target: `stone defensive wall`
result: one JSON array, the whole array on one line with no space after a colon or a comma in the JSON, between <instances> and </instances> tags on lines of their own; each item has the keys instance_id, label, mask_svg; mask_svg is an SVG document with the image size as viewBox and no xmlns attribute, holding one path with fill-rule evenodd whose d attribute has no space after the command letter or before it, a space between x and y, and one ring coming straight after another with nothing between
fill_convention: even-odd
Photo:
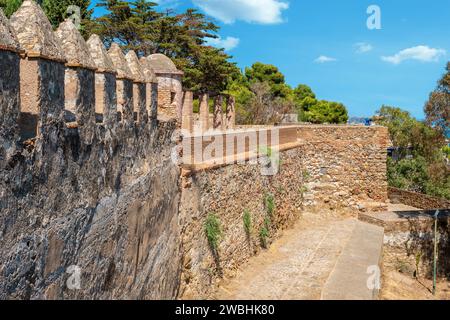
<instances>
[{"instance_id":1,"label":"stone defensive wall","mask_svg":"<svg viewBox=\"0 0 450 320\"><path fill-rule=\"evenodd\" d=\"M321 126L290 126L282 127L241 130L223 133L210 133L203 136L184 137L183 151L194 150L194 157L183 155L185 161L182 166L182 195L180 209L181 223L183 227L183 245L184 257L180 296L187 299L208 297L214 284L224 276L233 276L237 269L261 250L261 230L266 226L272 240L277 238L282 230L291 226L300 218L304 210L338 210L356 212L369 210L386 211L387 191L386 166L388 133L385 127ZM222 230L221 240L217 252L211 250L204 233L206 218L212 213L218 217ZM251 231L245 229L243 219L245 212L251 216ZM275 204L274 212L268 213L267 200L270 196ZM278 170L271 171L272 162L278 163ZM227 155L227 143L230 147Z\"/></svg>"},{"instance_id":2,"label":"stone defensive wall","mask_svg":"<svg viewBox=\"0 0 450 320\"><path fill-rule=\"evenodd\" d=\"M72 23L66 20L55 32L42 11L34 1L27 0L8 22L0 9L0 299L174 299L178 293L181 255L180 227L178 223L179 187L180 168L171 160L171 151L176 145L172 138L177 126L176 118L159 122L157 98L160 85L148 58L139 59L132 50L126 55L114 44L108 52L95 34L86 43ZM177 106L159 106L164 110Z\"/></svg>"},{"instance_id":3,"label":"stone defensive wall","mask_svg":"<svg viewBox=\"0 0 450 320\"><path fill-rule=\"evenodd\" d=\"M392 203L401 203L413 207L420 209L428 210L439 209L445 209L450 208L450 201L442 198L439 198L423 194L402 190L397 188L389 187L388 191L389 193L389 198Z\"/></svg>"},{"instance_id":4,"label":"stone defensive wall","mask_svg":"<svg viewBox=\"0 0 450 320\"><path fill-rule=\"evenodd\" d=\"M237 129L235 123L235 101L233 97L198 94L200 109L198 120L194 121L193 106L194 93L182 89L182 74L168 57L158 54L139 58L133 50L125 54L116 43L107 50L98 36L93 35L86 42L70 21L64 21L55 32L36 1L26 0L9 21L0 10L0 299L162 299L207 297L214 283L224 275L230 275L250 257L261 250L261 228L266 228L268 244L299 219L304 209L381 210L387 199L386 165L387 129L382 127L322 126L292 126ZM221 232L217 250L213 250L205 235L205 226L208 216L213 214L219 219ZM246 232L243 221L244 212L250 218L252 227ZM210 118L208 101L214 98L214 113Z\"/></svg>"}]
</instances>

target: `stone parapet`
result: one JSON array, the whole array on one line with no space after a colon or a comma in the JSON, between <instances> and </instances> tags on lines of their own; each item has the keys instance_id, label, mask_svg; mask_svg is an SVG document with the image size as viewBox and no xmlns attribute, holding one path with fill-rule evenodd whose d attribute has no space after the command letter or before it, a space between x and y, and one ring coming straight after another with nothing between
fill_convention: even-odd
<instances>
[{"instance_id":1,"label":"stone parapet","mask_svg":"<svg viewBox=\"0 0 450 320\"><path fill-rule=\"evenodd\" d=\"M35 138L40 132L54 130L53 125L62 116L64 108L64 64L66 60L59 40L55 35L51 25L39 5L34 1L26 0L10 19L11 26L21 46L25 50L24 57L20 63L20 80L21 104L19 122L21 140Z\"/></svg>"},{"instance_id":2,"label":"stone parapet","mask_svg":"<svg viewBox=\"0 0 450 320\"><path fill-rule=\"evenodd\" d=\"M392 187L389 187L388 190L389 194L389 198L392 203L399 203L407 205L413 207L426 210L443 209L450 209L450 201L446 199L440 198L435 197L423 194L404 190Z\"/></svg>"}]
</instances>

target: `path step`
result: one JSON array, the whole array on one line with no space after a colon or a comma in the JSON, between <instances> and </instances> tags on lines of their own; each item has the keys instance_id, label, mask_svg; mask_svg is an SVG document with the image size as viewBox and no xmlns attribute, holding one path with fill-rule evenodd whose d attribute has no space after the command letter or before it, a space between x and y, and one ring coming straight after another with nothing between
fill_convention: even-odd
<instances>
[{"instance_id":1,"label":"path step","mask_svg":"<svg viewBox=\"0 0 450 320\"><path fill-rule=\"evenodd\" d=\"M380 266L383 245L384 229L380 227L363 222L357 221L349 241L338 258L335 266L324 286L321 299L326 300L372 300L377 299L379 290L375 288L372 289L368 288L368 280L373 275L373 270L370 270L372 273L368 273L368 268L372 266Z\"/></svg>"}]
</instances>

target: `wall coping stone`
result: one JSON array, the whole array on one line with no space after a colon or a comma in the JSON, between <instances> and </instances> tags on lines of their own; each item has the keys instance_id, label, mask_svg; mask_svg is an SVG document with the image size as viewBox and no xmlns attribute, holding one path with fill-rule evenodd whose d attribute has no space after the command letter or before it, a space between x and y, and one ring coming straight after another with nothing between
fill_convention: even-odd
<instances>
[{"instance_id":1,"label":"wall coping stone","mask_svg":"<svg viewBox=\"0 0 450 320\"><path fill-rule=\"evenodd\" d=\"M10 20L10 24L14 31L21 46L25 51L26 55L31 58L40 58L65 63L66 61L59 41L54 33L51 25L44 12L36 2L31 0L25 0L20 7L12 16Z\"/></svg>"},{"instance_id":2,"label":"wall coping stone","mask_svg":"<svg viewBox=\"0 0 450 320\"><path fill-rule=\"evenodd\" d=\"M143 68L135 52L136 51L130 50L125 56L126 59L133 78L133 81L139 83L145 83L146 81L145 75L143 71L142 70Z\"/></svg>"},{"instance_id":3,"label":"wall coping stone","mask_svg":"<svg viewBox=\"0 0 450 320\"><path fill-rule=\"evenodd\" d=\"M113 43L108 51L108 55L109 55L117 71L117 79L132 80L133 80L132 73L129 67L128 68L128 63L122 50L118 44L117 43Z\"/></svg>"},{"instance_id":4,"label":"wall coping stone","mask_svg":"<svg viewBox=\"0 0 450 320\"><path fill-rule=\"evenodd\" d=\"M19 53L23 52L17 39L6 16L4 14L1 8L0 9L0 50L10 51L12 52Z\"/></svg>"},{"instance_id":5,"label":"wall coping stone","mask_svg":"<svg viewBox=\"0 0 450 320\"><path fill-rule=\"evenodd\" d=\"M144 72L146 82L151 83L158 83L158 80L155 73L148 60L146 57L142 57L139 59L140 65L141 63L143 74Z\"/></svg>"},{"instance_id":6,"label":"wall coping stone","mask_svg":"<svg viewBox=\"0 0 450 320\"><path fill-rule=\"evenodd\" d=\"M86 43L89 49L90 55L92 57L93 61L96 66L96 73L106 73L117 74L117 72L113 62L108 54L108 53L99 36L95 34L92 34Z\"/></svg>"},{"instance_id":7,"label":"wall coping stone","mask_svg":"<svg viewBox=\"0 0 450 320\"><path fill-rule=\"evenodd\" d=\"M148 60L155 73L159 76L164 75L182 75L185 73L177 69L173 61L169 58L163 54L157 53L158 54L153 54L147 57Z\"/></svg>"},{"instance_id":8,"label":"wall coping stone","mask_svg":"<svg viewBox=\"0 0 450 320\"><path fill-rule=\"evenodd\" d=\"M61 23L59 27L54 34L59 38L64 53L67 61L66 66L69 67L77 67L95 70L96 68L95 64L90 54L89 49L85 41L75 26L70 19L68 19Z\"/></svg>"}]
</instances>

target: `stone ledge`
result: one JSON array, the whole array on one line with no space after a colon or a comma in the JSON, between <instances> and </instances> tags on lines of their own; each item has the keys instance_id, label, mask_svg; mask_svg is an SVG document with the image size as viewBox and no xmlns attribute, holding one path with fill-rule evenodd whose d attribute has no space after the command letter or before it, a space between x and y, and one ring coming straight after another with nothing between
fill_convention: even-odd
<instances>
[{"instance_id":1,"label":"stone ledge","mask_svg":"<svg viewBox=\"0 0 450 320\"><path fill-rule=\"evenodd\" d=\"M384 228L386 233L395 232L403 232L410 231L411 228L423 230L432 228L434 220L433 216L437 210L430 211L424 210L419 210L415 211L401 211L395 212L389 211L378 213L359 213L359 220L365 222L373 224ZM442 221L450 221L450 209L440 211L439 220Z\"/></svg>"}]
</instances>

